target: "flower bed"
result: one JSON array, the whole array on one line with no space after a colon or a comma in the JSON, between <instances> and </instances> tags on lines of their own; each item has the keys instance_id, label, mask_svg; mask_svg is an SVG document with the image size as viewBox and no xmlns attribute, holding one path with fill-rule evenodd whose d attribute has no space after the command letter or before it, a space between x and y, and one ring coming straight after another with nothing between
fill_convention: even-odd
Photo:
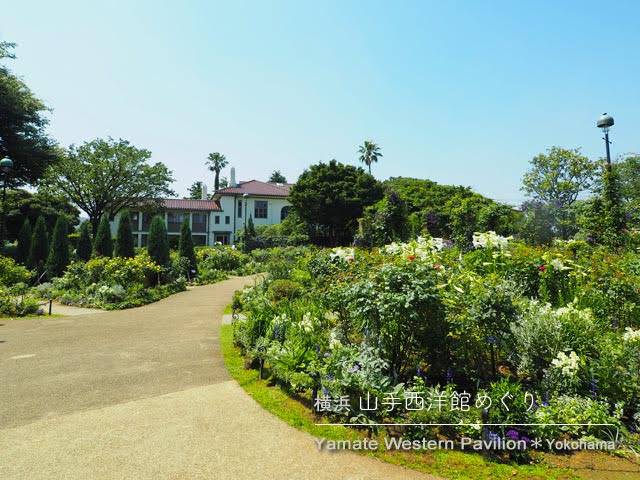
<instances>
[{"instance_id":1,"label":"flower bed","mask_svg":"<svg viewBox=\"0 0 640 480\"><path fill-rule=\"evenodd\" d=\"M234 303L245 311L248 320L235 324L234 339L247 355L247 364L263 368L287 389L314 400L316 410L332 415L337 422L379 426L386 422L455 424L436 428L410 427L403 434L411 436L440 435L458 441L463 437L482 438L482 409L486 407L489 423L504 424L491 429L492 438L527 440L537 437L611 440L619 430L627 443L639 442L635 432L640 426L640 265L634 253L614 253L578 242L559 242L550 247L533 248L490 232L474 236L474 250L463 252L438 239L423 239L370 251L346 249L308 253L268 277L263 284L239 292ZM553 427L549 423L586 423L607 425ZM523 460L529 457L516 453L510 456ZM379 409L368 408L374 401Z\"/></svg>"}]
</instances>

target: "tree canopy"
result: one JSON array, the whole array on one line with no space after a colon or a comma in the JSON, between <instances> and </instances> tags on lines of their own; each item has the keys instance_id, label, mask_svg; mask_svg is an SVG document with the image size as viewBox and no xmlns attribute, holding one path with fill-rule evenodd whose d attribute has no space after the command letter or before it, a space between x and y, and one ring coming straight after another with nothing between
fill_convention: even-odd
<instances>
[{"instance_id":1,"label":"tree canopy","mask_svg":"<svg viewBox=\"0 0 640 480\"><path fill-rule=\"evenodd\" d=\"M359 160L365 164L368 168L368 173L371 174L371 164L377 162L379 158L383 157L379 147L376 143L366 140L363 145L359 147L358 153L360 154Z\"/></svg>"},{"instance_id":2,"label":"tree canopy","mask_svg":"<svg viewBox=\"0 0 640 480\"><path fill-rule=\"evenodd\" d=\"M47 168L57 161L58 155L55 142L46 135L45 131L48 121L46 115L49 111L45 104L34 95L26 84L9 70L6 66L0 63L0 158L7 156L13 160L14 165L8 179L11 186L17 186L36 183L44 174ZM16 44L0 41L0 61L15 58L12 51Z\"/></svg>"},{"instance_id":3,"label":"tree canopy","mask_svg":"<svg viewBox=\"0 0 640 480\"><path fill-rule=\"evenodd\" d=\"M350 243L358 224L358 220L362 215L365 207L372 205L382 198L382 185L361 168L342 164L332 159L329 163L319 163L304 171L290 191L289 200L301 220L305 223L310 239L317 243L335 245Z\"/></svg>"},{"instance_id":4,"label":"tree canopy","mask_svg":"<svg viewBox=\"0 0 640 480\"><path fill-rule=\"evenodd\" d=\"M287 180L285 176L278 170L274 170L270 176L268 180L268 183L287 183Z\"/></svg>"},{"instance_id":5,"label":"tree canopy","mask_svg":"<svg viewBox=\"0 0 640 480\"><path fill-rule=\"evenodd\" d=\"M533 199L548 203L555 203L560 206L564 205L569 206L576 201L580 193L590 189L598 173L598 164L589 160L586 156L580 155L580 148L572 149L566 149L554 146L545 154L539 154L531 160L531 168L522 179L523 185L522 190Z\"/></svg>"},{"instance_id":6,"label":"tree canopy","mask_svg":"<svg viewBox=\"0 0 640 480\"><path fill-rule=\"evenodd\" d=\"M64 154L59 162L51 167L47 179L47 187L52 192L66 195L76 205L87 213L95 232L102 214L113 216L126 207L138 206L142 203L152 203L158 198L176 195L169 187L173 180L172 173L165 165L159 162L151 165L146 162L152 157L148 150L135 148L127 140L94 139L78 147L72 145Z\"/></svg>"},{"instance_id":7,"label":"tree canopy","mask_svg":"<svg viewBox=\"0 0 640 480\"><path fill-rule=\"evenodd\" d=\"M220 173L222 169L228 165L225 155L218 152L214 152L209 154L205 163L208 167L210 171L214 172L215 176L214 181L214 190L218 190L220 187Z\"/></svg>"}]
</instances>

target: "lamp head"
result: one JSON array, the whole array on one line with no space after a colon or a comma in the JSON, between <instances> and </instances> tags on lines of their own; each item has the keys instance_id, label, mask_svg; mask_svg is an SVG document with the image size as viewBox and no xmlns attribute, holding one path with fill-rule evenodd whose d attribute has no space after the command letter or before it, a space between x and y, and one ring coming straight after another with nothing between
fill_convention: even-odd
<instances>
[{"instance_id":1,"label":"lamp head","mask_svg":"<svg viewBox=\"0 0 640 480\"><path fill-rule=\"evenodd\" d=\"M13 168L13 161L7 157L3 158L5 159L0 160L0 169L3 173L7 173L9 170Z\"/></svg>"},{"instance_id":2,"label":"lamp head","mask_svg":"<svg viewBox=\"0 0 640 480\"><path fill-rule=\"evenodd\" d=\"M614 125L614 121L613 117L609 115L605 112L600 117L597 122L597 127L602 129L605 133L608 132L609 128Z\"/></svg>"}]
</instances>

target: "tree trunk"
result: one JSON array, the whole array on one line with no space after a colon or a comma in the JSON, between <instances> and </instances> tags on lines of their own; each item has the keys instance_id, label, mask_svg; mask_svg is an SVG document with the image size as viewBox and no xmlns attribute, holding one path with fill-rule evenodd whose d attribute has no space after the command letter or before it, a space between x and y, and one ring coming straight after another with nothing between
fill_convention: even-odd
<instances>
[{"instance_id":1,"label":"tree trunk","mask_svg":"<svg viewBox=\"0 0 640 480\"><path fill-rule=\"evenodd\" d=\"M218 170L215 171L214 189L216 192L219 188L219 177L220 171Z\"/></svg>"}]
</instances>

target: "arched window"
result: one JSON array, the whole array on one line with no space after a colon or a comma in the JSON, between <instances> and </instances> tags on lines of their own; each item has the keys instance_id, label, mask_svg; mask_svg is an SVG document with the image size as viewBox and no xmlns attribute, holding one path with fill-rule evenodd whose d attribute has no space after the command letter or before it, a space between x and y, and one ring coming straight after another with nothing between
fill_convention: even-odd
<instances>
[{"instance_id":1,"label":"arched window","mask_svg":"<svg viewBox=\"0 0 640 480\"><path fill-rule=\"evenodd\" d=\"M291 206L283 206L281 210L280 220L282 221L289 215L290 207Z\"/></svg>"}]
</instances>

